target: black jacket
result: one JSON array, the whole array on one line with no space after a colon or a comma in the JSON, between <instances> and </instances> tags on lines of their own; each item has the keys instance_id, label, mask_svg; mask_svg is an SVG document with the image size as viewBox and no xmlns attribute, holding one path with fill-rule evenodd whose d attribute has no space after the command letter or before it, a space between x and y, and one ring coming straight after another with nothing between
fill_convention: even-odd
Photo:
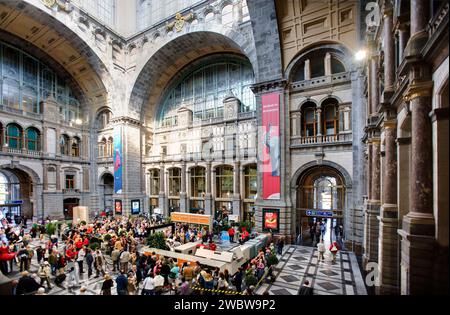
<instances>
[{"instance_id":1,"label":"black jacket","mask_svg":"<svg viewBox=\"0 0 450 315\"><path fill-rule=\"evenodd\" d=\"M299 295L313 295L313 289L310 287L302 286L299 292Z\"/></svg>"},{"instance_id":2,"label":"black jacket","mask_svg":"<svg viewBox=\"0 0 450 315\"><path fill-rule=\"evenodd\" d=\"M25 276L27 277L21 277L18 282L18 284L16 290L16 295L30 294L31 293L36 292L39 288L40 287L38 283L30 276Z\"/></svg>"}]
</instances>

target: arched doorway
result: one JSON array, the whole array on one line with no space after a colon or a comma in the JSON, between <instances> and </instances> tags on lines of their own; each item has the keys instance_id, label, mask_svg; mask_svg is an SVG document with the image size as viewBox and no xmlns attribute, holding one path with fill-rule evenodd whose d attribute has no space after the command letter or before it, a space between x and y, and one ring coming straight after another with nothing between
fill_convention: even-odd
<instances>
[{"instance_id":1,"label":"arched doorway","mask_svg":"<svg viewBox=\"0 0 450 315\"><path fill-rule=\"evenodd\" d=\"M113 209L113 205L114 183L114 179L113 175L109 173L105 173L101 178L101 190L103 202L102 207L103 205L103 210L108 211L112 211Z\"/></svg>"},{"instance_id":2,"label":"arched doorway","mask_svg":"<svg viewBox=\"0 0 450 315\"><path fill-rule=\"evenodd\" d=\"M73 218L73 208L78 207L79 205L79 199L75 198L70 198L68 199L64 199L63 207L64 209L64 214L65 220L72 220Z\"/></svg>"},{"instance_id":3,"label":"arched doorway","mask_svg":"<svg viewBox=\"0 0 450 315\"><path fill-rule=\"evenodd\" d=\"M332 167L328 166L317 166L304 171L299 178L297 192L296 230L298 235L300 234L304 245L310 245L315 246L320 239L323 239L326 244L328 244L335 240L342 241L344 237L344 222L347 190L344 178L340 172Z\"/></svg>"}]
</instances>

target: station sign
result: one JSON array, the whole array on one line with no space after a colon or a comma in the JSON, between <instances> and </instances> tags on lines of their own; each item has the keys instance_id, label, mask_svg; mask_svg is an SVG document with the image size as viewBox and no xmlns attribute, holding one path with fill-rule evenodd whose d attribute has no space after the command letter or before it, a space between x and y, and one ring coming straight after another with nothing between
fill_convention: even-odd
<instances>
[{"instance_id":1,"label":"station sign","mask_svg":"<svg viewBox=\"0 0 450 315\"><path fill-rule=\"evenodd\" d=\"M329 211L315 210L307 210L306 213L307 216L316 217L333 217L333 211Z\"/></svg>"}]
</instances>

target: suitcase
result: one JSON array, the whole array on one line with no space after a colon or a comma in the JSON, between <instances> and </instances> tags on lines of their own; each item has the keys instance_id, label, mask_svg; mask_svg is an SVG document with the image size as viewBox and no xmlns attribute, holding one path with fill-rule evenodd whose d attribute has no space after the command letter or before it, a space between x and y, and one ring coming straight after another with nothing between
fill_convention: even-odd
<instances>
[{"instance_id":1,"label":"suitcase","mask_svg":"<svg viewBox=\"0 0 450 315\"><path fill-rule=\"evenodd\" d=\"M60 285L66 278L66 275L64 274L63 274L56 276L56 277L54 281L56 285Z\"/></svg>"}]
</instances>

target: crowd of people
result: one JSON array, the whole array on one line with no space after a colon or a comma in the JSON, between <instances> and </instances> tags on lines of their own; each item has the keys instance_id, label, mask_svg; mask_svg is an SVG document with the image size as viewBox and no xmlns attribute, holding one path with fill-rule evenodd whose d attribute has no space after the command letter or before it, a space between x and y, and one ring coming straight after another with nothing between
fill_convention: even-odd
<instances>
[{"instance_id":1,"label":"crowd of people","mask_svg":"<svg viewBox=\"0 0 450 315\"><path fill-rule=\"evenodd\" d=\"M271 252L275 253L275 245L260 251L259 255L240 269L235 275L230 275L228 271L212 270L206 266L185 264L179 265L177 261L154 253L147 256L138 252L150 233L162 223L143 217L131 219L123 217L114 218L101 215L87 225L85 221L74 225L62 223L54 234L50 234L46 227L51 221L34 224L30 229L22 220L18 225L8 224L0 229L0 266L3 274L9 275L16 271L20 271L20 278L13 281L14 294L46 294L56 286L81 294L95 294L110 295L115 285L118 295L157 295L170 290L177 295L204 294L192 288L210 288L212 278L212 288L220 290L233 290L247 294L253 294L253 285L245 285L245 277L251 273L259 282L265 274L273 274L266 258ZM172 250L179 245L189 242L198 242L204 246L209 243L208 248L215 249L215 234L207 229L179 223L173 229L169 227L163 230L167 246ZM228 231L230 241L234 242L234 235L239 235L240 241L245 242L251 236L245 229L241 232L235 227L230 227L233 231ZM102 280L96 293L81 285L80 279ZM31 269L34 258L39 269Z\"/></svg>"}]
</instances>

